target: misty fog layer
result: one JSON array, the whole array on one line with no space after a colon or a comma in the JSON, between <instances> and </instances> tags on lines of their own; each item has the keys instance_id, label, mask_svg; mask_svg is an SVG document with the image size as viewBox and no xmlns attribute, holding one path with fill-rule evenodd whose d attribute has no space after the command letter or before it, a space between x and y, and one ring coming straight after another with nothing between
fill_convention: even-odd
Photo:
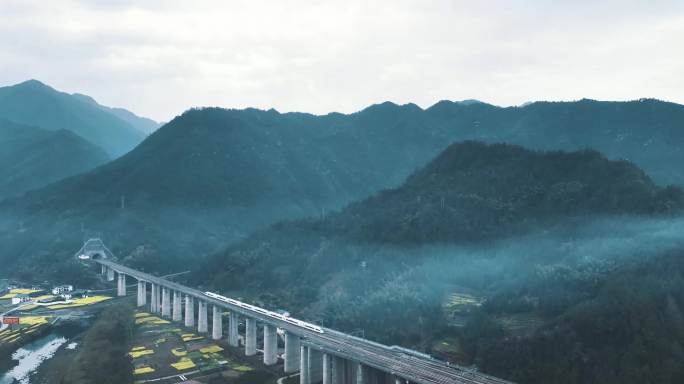
<instances>
[{"instance_id":1,"label":"misty fog layer","mask_svg":"<svg viewBox=\"0 0 684 384\"><path fill-rule=\"evenodd\" d=\"M465 246L451 245L435 245L412 247L400 247L388 245L366 245L342 240L314 239L311 244L297 248L301 259L323 263L308 267L326 269L325 277L319 281L323 282L316 301L306 306L311 315L319 316L327 310L321 303L332 304L341 297L359 303L365 302L370 292L387 291L388 295L382 300L394 300L397 287L415 293L420 292L420 299L439 303L450 290L464 289L483 297L524 285L526 279L534 279L550 273L586 274L588 279L597 279L627 265L645 262L674 250L684 249L684 217L659 217L622 216L602 219L583 219L570 223L562 223L536 233L492 241L485 244ZM291 276L285 269L296 271L298 266L288 266L271 259L275 264L263 267L274 270L262 280L279 283L247 282L236 276L222 284L223 277L217 279L216 284L232 287L241 292L249 292L252 286L262 286L268 290L289 289L291 281L277 279L280 274ZM254 266L255 270L262 272L260 266ZM321 264L331 262L331 268ZM302 280L312 279L304 275ZM290 260L286 254L283 259Z\"/></svg>"}]
</instances>

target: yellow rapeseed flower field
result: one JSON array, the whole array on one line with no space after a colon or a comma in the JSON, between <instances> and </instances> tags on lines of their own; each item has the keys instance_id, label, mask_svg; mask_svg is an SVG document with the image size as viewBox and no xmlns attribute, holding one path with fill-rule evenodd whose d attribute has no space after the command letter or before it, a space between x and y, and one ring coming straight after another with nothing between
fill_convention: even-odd
<instances>
[{"instance_id":1,"label":"yellow rapeseed flower field","mask_svg":"<svg viewBox=\"0 0 684 384\"><path fill-rule=\"evenodd\" d=\"M142 350L132 351L128 353L132 358L137 358L142 356L154 354L154 350L149 349L146 349Z\"/></svg>"},{"instance_id":2,"label":"yellow rapeseed flower field","mask_svg":"<svg viewBox=\"0 0 684 384\"><path fill-rule=\"evenodd\" d=\"M112 297L104 296L90 296L90 297L75 299L72 303L68 304L59 304L46 307L49 309L60 309L77 307L81 306L92 305L103 301L110 300Z\"/></svg>"},{"instance_id":3,"label":"yellow rapeseed flower field","mask_svg":"<svg viewBox=\"0 0 684 384\"><path fill-rule=\"evenodd\" d=\"M155 372L155 370L153 368L149 367L139 367L141 368L136 368L134 371L134 375L137 375L151 373Z\"/></svg>"},{"instance_id":4,"label":"yellow rapeseed flower field","mask_svg":"<svg viewBox=\"0 0 684 384\"><path fill-rule=\"evenodd\" d=\"M171 366L177 370L185 370L193 368L197 367L196 366L192 359L186 357L182 357L180 361L176 363L171 364Z\"/></svg>"},{"instance_id":5,"label":"yellow rapeseed flower field","mask_svg":"<svg viewBox=\"0 0 684 384\"><path fill-rule=\"evenodd\" d=\"M10 294L30 294L35 293L41 291L37 289L19 288L15 288L17 289L12 289L8 292L10 292Z\"/></svg>"},{"instance_id":6,"label":"yellow rapeseed flower field","mask_svg":"<svg viewBox=\"0 0 684 384\"><path fill-rule=\"evenodd\" d=\"M217 353L223 351L223 350L224 349L217 345L211 345L200 349L200 352L204 354L211 353Z\"/></svg>"},{"instance_id":7,"label":"yellow rapeseed flower field","mask_svg":"<svg viewBox=\"0 0 684 384\"><path fill-rule=\"evenodd\" d=\"M48 323L48 317L44 316L24 316L19 319L20 324L25 325L29 325L44 324Z\"/></svg>"}]
</instances>

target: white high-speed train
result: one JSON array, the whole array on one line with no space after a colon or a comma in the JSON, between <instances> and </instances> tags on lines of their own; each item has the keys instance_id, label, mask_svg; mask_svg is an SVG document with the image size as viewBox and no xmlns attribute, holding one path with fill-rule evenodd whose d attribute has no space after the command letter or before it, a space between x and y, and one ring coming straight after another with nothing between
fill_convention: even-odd
<instances>
[{"instance_id":1,"label":"white high-speed train","mask_svg":"<svg viewBox=\"0 0 684 384\"><path fill-rule=\"evenodd\" d=\"M262 308L252 305L233 299L211 292L204 292L205 295L211 298L221 301L246 309L250 310L269 317L275 318L317 333L324 333L323 329L316 325L306 322L278 313L266 310Z\"/></svg>"}]
</instances>

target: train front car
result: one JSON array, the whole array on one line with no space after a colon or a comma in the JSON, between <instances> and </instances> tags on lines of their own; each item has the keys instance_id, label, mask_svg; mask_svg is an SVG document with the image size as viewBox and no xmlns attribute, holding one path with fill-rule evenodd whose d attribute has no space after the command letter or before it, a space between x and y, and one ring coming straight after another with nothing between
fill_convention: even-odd
<instances>
[{"instance_id":1,"label":"train front car","mask_svg":"<svg viewBox=\"0 0 684 384\"><path fill-rule=\"evenodd\" d=\"M233 299L211 292L204 292L205 295L213 299L217 300L249 310L269 317L275 319L286 322L293 325L318 333L324 333L323 329L316 325L271 311Z\"/></svg>"}]
</instances>

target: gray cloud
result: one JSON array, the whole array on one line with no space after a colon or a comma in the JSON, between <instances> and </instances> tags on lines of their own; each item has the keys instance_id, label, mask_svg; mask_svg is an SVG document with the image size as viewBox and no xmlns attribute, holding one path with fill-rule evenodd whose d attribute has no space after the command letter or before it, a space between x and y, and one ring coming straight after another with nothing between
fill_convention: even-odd
<instances>
[{"instance_id":1,"label":"gray cloud","mask_svg":"<svg viewBox=\"0 0 684 384\"><path fill-rule=\"evenodd\" d=\"M414 102L426 107L439 100L475 98L501 105L519 104L533 99L563 100L587 97L602 99L631 99L650 96L684 103L684 80L680 75L684 69L684 5L678 1L635 1L573 2L505 0L481 2L442 0L416 1L229 1L167 1L5 0L0 3L0 83L9 84L35 77L65 91L87 93L107 105L121 106L164 121L192 106L258 107L325 113L334 110L349 112L379 101Z\"/></svg>"}]
</instances>

